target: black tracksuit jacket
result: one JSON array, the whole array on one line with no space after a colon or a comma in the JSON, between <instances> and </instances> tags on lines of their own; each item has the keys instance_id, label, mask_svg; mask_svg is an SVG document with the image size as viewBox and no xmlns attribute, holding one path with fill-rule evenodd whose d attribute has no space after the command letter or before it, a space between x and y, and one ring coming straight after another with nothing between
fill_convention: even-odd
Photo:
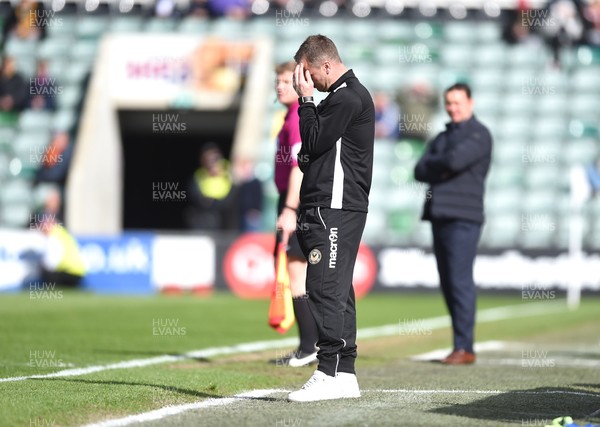
<instances>
[{"instance_id":1,"label":"black tracksuit jacket","mask_svg":"<svg viewBox=\"0 0 600 427\"><path fill-rule=\"evenodd\" d=\"M299 167L304 174L300 194L300 208L317 207L363 212L368 212L368 199L372 177L375 115L373 101L368 91L355 76L352 70L347 70L329 89L329 94L317 107L312 103L304 103L299 107L300 127L302 146L298 156Z\"/></svg>"}]
</instances>

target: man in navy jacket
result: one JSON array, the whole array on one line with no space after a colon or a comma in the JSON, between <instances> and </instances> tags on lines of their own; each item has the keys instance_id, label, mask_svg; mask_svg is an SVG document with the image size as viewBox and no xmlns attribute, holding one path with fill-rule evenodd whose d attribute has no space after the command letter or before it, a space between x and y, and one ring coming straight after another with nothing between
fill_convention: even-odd
<instances>
[{"instance_id":1,"label":"man in navy jacket","mask_svg":"<svg viewBox=\"0 0 600 427\"><path fill-rule=\"evenodd\" d=\"M434 252L436 258L441 287L452 321L454 340L452 353L441 361L445 364L469 364L475 362L475 354L473 349L476 301L476 293L473 278L473 265L484 217L483 205L485 181L491 161L492 139L490 131L473 116L473 102L469 85L458 83L445 90L445 108L451 120L446 127L430 144L415 168L415 180L430 184L430 196L426 200L422 219L432 222Z\"/></svg>"}]
</instances>

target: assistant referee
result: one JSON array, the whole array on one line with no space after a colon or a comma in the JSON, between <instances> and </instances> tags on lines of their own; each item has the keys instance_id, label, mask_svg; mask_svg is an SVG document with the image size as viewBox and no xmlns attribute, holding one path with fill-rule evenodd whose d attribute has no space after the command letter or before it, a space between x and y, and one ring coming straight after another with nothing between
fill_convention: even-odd
<instances>
[{"instance_id":1,"label":"assistant referee","mask_svg":"<svg viewBox=\"0 0 600 427\"><path fill-rule=\"evenodd\" d=\"M306 286L310 307L317 324L319 334L318 369L300 390L290 393L288 400L299 402L356 397L361 397L355 373L355 360L357 356L355 295L352 284L354 266L366 220L372 175L375 117L373 101L367 89L361 84L352 71L345 67L333 42L323 35L312 35L303 42L295 56L297 64L294 75L294 87L300 98L299 116L302 146L298 156L298 164L304 175L301 187L297 234L301 247L308 261ZM330 93L317 107L312 96L315 88L322 92Z\"/></svg>"}]
</instances>

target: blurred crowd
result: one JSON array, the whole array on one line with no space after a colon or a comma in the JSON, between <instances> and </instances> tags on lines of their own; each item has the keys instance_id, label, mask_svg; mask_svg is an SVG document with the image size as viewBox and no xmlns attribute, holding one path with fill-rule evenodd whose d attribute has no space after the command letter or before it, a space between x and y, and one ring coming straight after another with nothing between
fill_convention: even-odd
<instances>
[{"instance_id":1,"label":"blurred crowd","mask_svg":"<svg viewBox=\"0 0 600 427\"><path fill-rule=\"evenodd\" d=\"M534 9L528 0L518 0L518 7L513 10L509 11L503 34L504 40L511 44L522 43L535 43L540 44L544 43L552 50L554 64L557 68L561 66L560 53L562 48L579 45L585 45L600 46L600 0L550 0L543 9Z\"/></svg>"},{"instance_id":2,"label":"blurred crowd","mask_svg":"<svg viewBox=\"0 0 600 427\"><path fill-rule=\"evenodd\" d=\"M187 189L189 196L189 205L184 215L188 228L195 230L235 230L245 232L253 232L262 230L263 196L263 183L254 176L254 163L247 159L241 158L234 160L232 165L225 157L218 144L209 141L201 149L199 155L199 164L188 184Z\"/></svg>"},{"instance_id":3,"label":"blurred crowd","mask_svg":"<svg viewBox=\"0 0 600 427\"><path fill-rule=\"evenodd\" d=\"M262 189L260 183L253 174L254 165L247 159L237 160L230 164L216 146L208 145L203 149L197 170L190 182L191 205L185 220L189 228L234 229L252 231L260 228L262 207ZM0 68L0 114L19 114L27 110L52 112L56 110L56 88L59 84L51 73L47 60L38 60L34 76L24 75L17 59L3 53L7 41L14 38L22 40L42 40L46 35L46 25L31 25L31 17L44 17L53 3L30 0L21 0L0 11L4 21L1 45L2 57ZM503 35L507 43L545 43L553 52L554 64L560 68L560 52L563 47L584 44L600 46L600 0L551 0L541 9L533 9L529 0L519 0L517 8L508 13ZM404 137L423 142L432 136L428 127L439 108L440 93L426 81L408 82L397 91L374 91L373 96L376 112L376 138L396 141ZM157 0L145 4L128 2L140 10L134 11L148 17L175 19L191 16L206 19L225 17L233 19L249 19L263 0ZM50 184L55 185L64 201L64 189L74 142L75 129L55 129L33 180L35 185ZM298 7L315 12L325 0L272 0L268 4L271 9L293 9ZM115 4L98 2L96 13L111 13ZM329 0L340 10L346 9L353 3L348 0ZM217 65L224 60L216 54L202 56L215 59ZM67 2L64 7L83 7L83 1L79 6ZM62 203L57 215L61 218L64 207ZM371 1L372 5L381 7L381 1ZM210 43L205 49L218 52ZM207 67L211 62L203 61L200 65ZM234 205L235 215L228 215Z\"/></svg>"},{"instance_id":4,"label":"blurred crowd","mask_svg":"<svg viewBox=\"0 0 600 427\"><path fill-rule=\"evenodd\" d=\"M51 7L61 7L60 12L73 13L82 12L88 14L134 13L148 17L171 18L177 19L189 16L209 19L225 17L242 20L249 19L255 14L262 14L269 10L277 10L302 11L308 14L318 13L323 10L335 10L337 14L352 10L356 2L349 0L155 0L148 2L121 1L109 2L86 2L82 1L78 3L50 2L31 0L21 0L13 3L14 7L4 13L5 24L3 28L4 35L11 33L21 38L37 38L45 36L45 26L29 25L30 16L46 16L43 11ZM600 6L598 0L549 0L542 10L548 11L558 20L557 31L564 31L578 41L596 45L600 44ZM531 25L522 23L522 12L533 10L531 0L518 0L514 13L514 19L507 23L506 40L516 40L524 38L531 34ZM364 0L365 5L376 10L383 8L390 11L403 11L405 6L398 8L392 1ZM545 28L552 33L556 29Z\"/></svg>"},{"instance_id":5,"label":"blurred crowd","mask_svg":"<svg viewBox=\"0 0 600 427\"><path fill-rule=\"evenodd\" d=\"M0 68L0 111L11 113L18 113L26 109L56 111L56 100L57 88L56 79L51 76L48 70L48 64L46 60L38 60L36 67L35 75L27 80L18 70L18 65L16 59L10 56L4 56Z\"/></svg>"},{"instance_id":6,"label":"blurred crowd","mask_svg":"<svg viewBox=\"0 0 600 427\"><path fill-rule=\"evenodd\" d=\"M43 37L45 33L44 25L34 28L27 22L30 18L29 13L33 11L33 16L45 16L42 11L60 5L61 11L76 12L82 11L100 14L113 12L126 13L132 12L148 16L154 16L164 18L181 18L187 16L193 16L203 18L215 18L226 17L234 19L249 19L254 11L271 8L280 9L290 9L317 10L326 0L216 0L155 0L151 2L135 2L131 1L107 3L99 2L94 5L94 9L90 11L90 6L82 1L80 5L73 3L58 2L52 6L47 2L32 0L20 0L6 16L5 33L10 32L16 34L22 38ZM338 10L342 10L353 3L347 0L327 0L335 5ZM380 1L372 0L373 5L379 5Z\"/></svg>"},{"instance_id":7,"label":"blurred crowd","mask_svg":"<svg viewBox=\"0 0 600 427\"><path fill-rule=\"evenodd\" d=\"M13 126L19 123L20 115L26 111L30 112L41 111L54 112L57 107L56 103L58 83L56 79L50 76L47 60L38 60L36 67L35 74L29 78L24 77L18 70L18 64L15 58L8 56L3 56L0 68L0 121L5 125ZM34 172L33 186L50 183L57 186L61 194L61 201L64 197L64 190L72 151L75 132L75 127L68 129L55 128L51 130L48 143L44 149L35 153L34 159L40 159L33 162L37 167Z\"/></svg>"}]
</instances>

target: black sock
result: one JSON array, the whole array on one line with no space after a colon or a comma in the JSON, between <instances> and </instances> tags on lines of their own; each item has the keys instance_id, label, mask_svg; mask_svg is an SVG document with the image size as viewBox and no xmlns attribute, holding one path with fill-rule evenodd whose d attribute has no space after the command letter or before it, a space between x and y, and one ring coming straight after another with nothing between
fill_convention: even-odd
<instances>
[{"instance_id":1,"label":"black sock","mask_svg":"<svg viewBox=\"0 0 600 427\"><path fill-rule=\"evenodd\" d=\"M308 300L305 294L304 296L293 298L293 305L300 338L300 344L299 348L302 353L306 354L310 354L315 352L317 340L318 340L318 330L314 319L308 305Z\"/></svg>"}]
</instances>

